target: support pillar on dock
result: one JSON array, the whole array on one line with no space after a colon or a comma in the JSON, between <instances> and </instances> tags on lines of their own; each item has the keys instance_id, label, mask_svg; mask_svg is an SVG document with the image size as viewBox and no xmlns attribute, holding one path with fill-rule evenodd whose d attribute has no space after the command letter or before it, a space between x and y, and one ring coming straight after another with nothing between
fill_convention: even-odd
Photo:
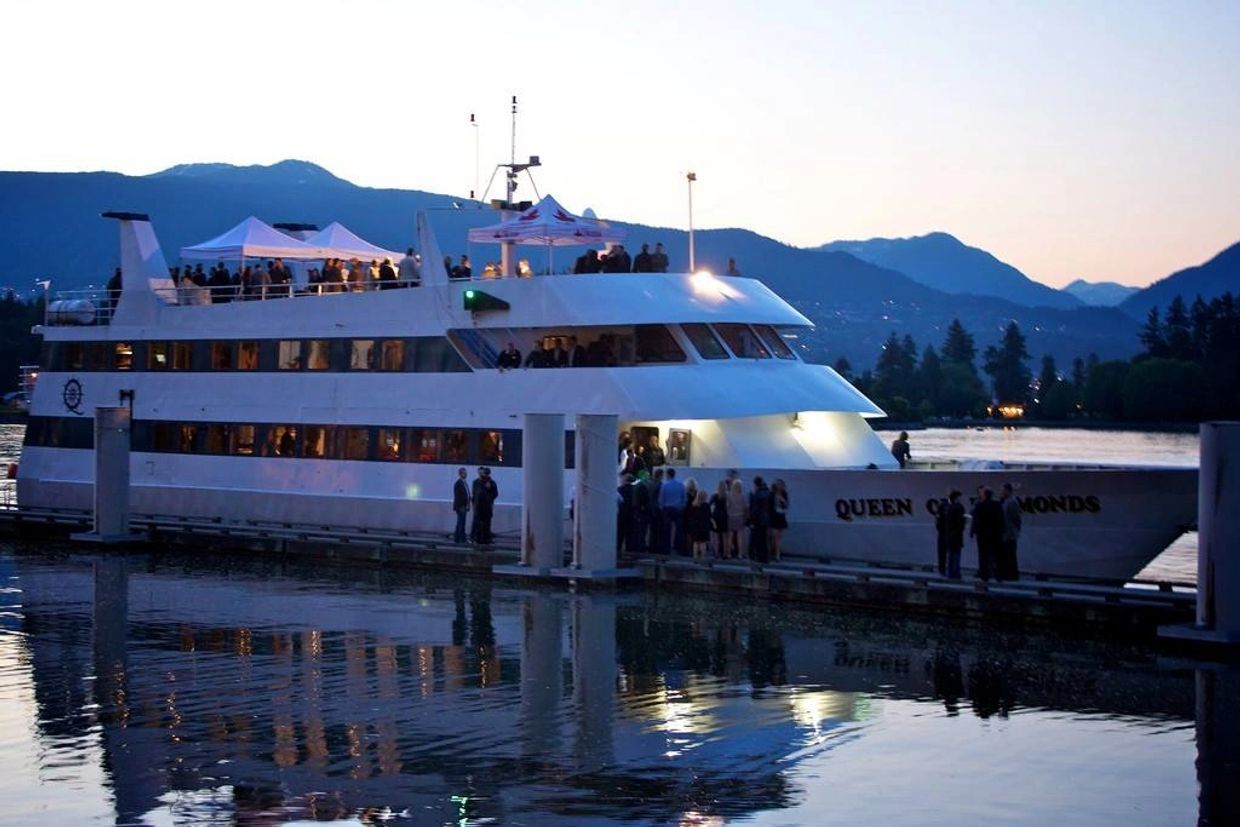
<instances>
[{"instance_id":1,"label":"support pillar on dock","mask_svg":"<svg viewBox=\"0 0 1240 827\"><path fill-rule=\"evenodd\" d=\"M524 421L522 456L524 493L523 498L521 543L521 563L543 576L563 564L564 544L564 487L565 441L564 432L565 418L563 414L525 414Z\"/></svg>"},{"instance_id":2,"label":"support pillar on dock","mask_svg":"<svg viewBox=\"0 0 1240 827\"><path fill-rule=\"evenodd\" d=\"M1240 646L1240 522L1235 518L1240 511L1240 422L1213 422L1200 425L1200 468L1199 472L1197 612L1196 623L1191 626L1167 626L1159 629L1160 637L1194 643Z\"/></svg>"},{"instance_id":3,"label":"support pillar on dock","mask_svg":"<svg viewBox=\"0 0 1240 827\"><path fill-rule=\"evenodd\" d=\"M617 467L618 417L614 415L583 415L576 416L575 454L576 494L573 533L573 566L571 570L559 573L565 576L608 579L631 574L632 570L619 570L617 564Z\"/></svg>"},{"instance_id":4,"label":"support pillar on dock","mask_svg":"<svg viewBox=\"0 0 1240 827\"><path fill-rule=\"evenodd\" d=\"M94 522L92 532L72 534L72 539L104 543L124 542L138 537L129 530L130 443L131 410L123 407L97 407L95 411L94 432Z\"/></svg>"}]
</instances>

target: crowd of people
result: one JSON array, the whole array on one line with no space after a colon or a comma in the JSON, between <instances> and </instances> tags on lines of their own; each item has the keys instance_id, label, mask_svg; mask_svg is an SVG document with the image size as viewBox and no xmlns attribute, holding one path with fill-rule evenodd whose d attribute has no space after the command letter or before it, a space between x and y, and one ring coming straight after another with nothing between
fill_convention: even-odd
<instances>
[{"instance_id":1,"label":"crowd of people","mask_svg":"<svg viewBox=\"0 0 1240 827\"><path fill-rule=\"evenodd\" d=\"M781 558L783 533L786 528L789 503L787 488L781 479L768 485L761 476L754 476L748 495L736 470L731 470L711 494L691 477L683 482L677 476L675 466L655 466L648 472L630 448L624 459L625 467L638 467L637 472L623 471L617 489L617 553L623 558L633 559L646 554L690 556L694 559L746 559L761 563L778 562Z\"/></svg>"},{"instance_id":2,"label":"crowd of people","mask_svg":"<svg viewBox=\"0 0 1240 827\"><path fill-rule=\"evenodd\" d=\"M547 337L541 340L523 357L521 351L511 342L496 356L496 367L501 370L522 368L589 367L613 367L619 364L616 352L615 334L603 333L586 345L580 344L576 336Z\"/></svg>"},{"instance_id":3,"label":"crowd of people","mask_svg":"<svg viewBox=\"0 0 1240 827\"><path fill-rule=\"evenodd\" d=\"M661 243L656 243L654 251L650 251L649 244L642 244L641 250L636 257L631 257L622 244L615 244L602 254L593 248L577 258L573 270L573 274L610 273L666 273L669 266L669 260Z\"/></svg>"},{"instance_id":4,"label":"crowd of people","mask_svg":"<svg viewBox=\"0 0 1240 827\"><path fill-rule=\"evenodd\" d=\"M1004 483L1000 490L1000 497L996 499L993 490L986 486L979 486L971 512L967 514L960 491L954 490L938 502L935 523L937 539L937 568L940 575L955 580L961 579L960 565L966 526L977 547L977 577L981 580L1013 581L1019 579L1018 544L1022 526L1022 512L1011 483Z\"/></svg>"},{"instance_id":5,"label":"crowd of people","mask_svg":"<svg viewBox=\"0 0 1240 827\"><path fill-rule=\"evenodd\" d=\"M411 247L397 264L390 258L372 259L368 264L360 259L327 258L321 266L308 269L306 285L298 286L294 281L292 272L280 257L243 266L231 271L222 261L205 270L203 264L175 266L170 269L170 278L179 291L200 291L212 303L285 297L296 295L359 292L371 290L416 287L421 285L421 259ZM119 292L119 277L114 277L117 292ZM113 292L113 281L109 280L109 291Z\"/></svg>"}]
</instances>

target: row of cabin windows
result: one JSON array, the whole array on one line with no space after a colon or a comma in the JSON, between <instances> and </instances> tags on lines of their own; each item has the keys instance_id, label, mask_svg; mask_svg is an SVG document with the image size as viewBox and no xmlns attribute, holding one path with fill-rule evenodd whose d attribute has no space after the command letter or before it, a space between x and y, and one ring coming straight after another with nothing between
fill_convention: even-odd
<instances>
[{"instance_id":1,"label":"row of cabin windows","mask_svg":"<svg viewBox=\"0 0 1240 827\"><path fill-rule=\"evenodd\" d=\"M711 325L703 323L685 323L680 326L704 360L727 359L729 350L737 358L767 359L773 357L793 361L796 357L783 338L774 328L768 325L750 325L738 323L715 323Z\"/></svg>"},{"instance_id":2,"label":"row of cabin windows","mask_svg":"<svg viewBox=\"0 0 1240 827\"><path fill-rule=\"evenodd\" d=\"M415 337L382 339L317 339L119 342L50 342L45 344L44 363L51 371L303 371L468 372L469 367L445 337Z\"/></svg>"},{"instance_id":3,"label":"row of cabin windows","mask_svg":"<svg viewBox=\"0 0 1240 827\"><path fill-rule=\"evenodd\" d=\"M133 450L149 452L367 461L466 464L478 463L497 466L520 466L521 432L516 430L413 428L378 426L291 424L135 422L133 429Z\"/></svg>"},{"instance_id":4,"label":"row of cabin windows","mask_svg":"<svg viewBox=\"0 0 1240 827\"><path fill-rule=\"evenodd\" d=\"M522 431L513 429L472 429L337 425L174 422L134 420L131 432L131 450L142 452L425 463L468 465L521 466ZM88 417L33 417L28 421L25 446L93 449L93 420ZM574 433L566 432L566 468L574 467Z\"/></svg>"}]
</instances>

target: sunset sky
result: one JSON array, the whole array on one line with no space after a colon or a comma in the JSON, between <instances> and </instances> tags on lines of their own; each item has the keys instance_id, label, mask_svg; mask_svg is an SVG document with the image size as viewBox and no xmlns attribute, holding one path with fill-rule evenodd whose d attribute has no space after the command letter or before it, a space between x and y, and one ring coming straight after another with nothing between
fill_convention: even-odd
<instances>
[{"instance_id":1,"label":"sunset sky","mask_svg":"<svg viewBox=\"0 0 1240 827\"><path fill-rule=\"evenodd\" d=\"M295 2L5 2L6 47L0 53L5 121L0 170L108 170L140 175L185 162L269 163L289 157L312 161L357 184L467 194L475 182L475 137L468 114L477 112L483 186L495 163L509 156L509 96L520 96L517 154L542 156L537 184L571 209L647 224L686 226L686 170L695 170L695 226L743 226L801 247L842 239L948 231L1054 286L1079 277L1141 285L1207 258L1240 239L1240 3L1232 2L680 2Z\"/></svg>"}]
</instances>

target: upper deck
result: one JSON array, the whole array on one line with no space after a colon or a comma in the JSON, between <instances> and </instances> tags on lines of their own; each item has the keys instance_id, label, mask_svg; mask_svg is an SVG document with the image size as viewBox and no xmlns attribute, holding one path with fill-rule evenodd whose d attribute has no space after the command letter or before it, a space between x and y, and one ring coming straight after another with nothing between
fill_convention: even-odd
<instances>
[{"instance_id":1,"label":"upper deck","mask_svg":"<svg viewBox=\"0 0 1240 827\"><path fill-rule=\"evenodd\" d=\"M442 334L447 328L568 328L598 326L693 323L735 323L807 328L813 324L757 279L696 274L590 274L456 280L404 289L381 289L372 284L359 291L327 293L313 287L269 287L251 296L240 296L236 287L158 286L134 289L128 282L117 296L101 290L60 293L50 305L44 336L52 340L113 338L133 338L137 327L146 337L169 333L196 339L218 336L224 328L234 335L307 336L344 331L379 336ZM466 310L466 293L484 293L509 305L506 309L475 311ZM148 299L142 312L131 312L130 305Z\"/></svg>"}]
</instances>

